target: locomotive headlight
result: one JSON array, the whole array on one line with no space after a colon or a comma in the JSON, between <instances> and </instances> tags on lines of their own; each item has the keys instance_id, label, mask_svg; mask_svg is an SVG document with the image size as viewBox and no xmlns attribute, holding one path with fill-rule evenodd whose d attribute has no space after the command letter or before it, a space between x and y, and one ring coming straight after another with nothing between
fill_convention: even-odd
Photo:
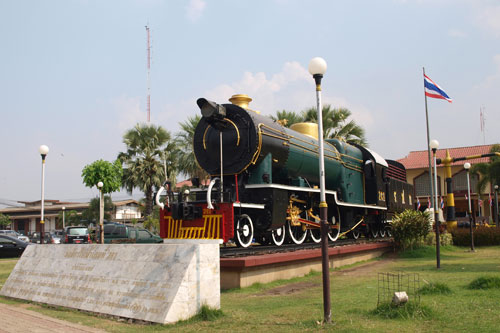
<instances>
[{"instance_id":1,"label":"locomotive headlight","mask_svg":"<svg viewBox=\"0 0 500 333\"><path fill-rule=\"evenodd\" d=\"M214 118L221 119L225 117L226 115L226 111L225 107L216 103L212 101L210 101L204 98L199 98L197 101L197 105L198 105L201 111L203 117L208 118Z\"/></svg>"}]
</instances>

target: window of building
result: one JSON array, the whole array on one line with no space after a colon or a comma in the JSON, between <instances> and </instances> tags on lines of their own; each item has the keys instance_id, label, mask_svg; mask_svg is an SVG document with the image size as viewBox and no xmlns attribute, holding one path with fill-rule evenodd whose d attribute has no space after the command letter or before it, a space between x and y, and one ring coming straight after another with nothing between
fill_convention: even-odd
<instances>
[{"instance_id":1,"label":"window of building","mask_svg":"<svg viewBox=\"0 0 500 333\"><path fill-rule=\"evenodd\" d=\"M424 196L431 196L429 174L430 173L426 172L419 176L415 178L414 177L414 182L415 196L419 197ZM441 181L439 176L437 177L438 181L438 195L441 195L441 190L440 185Z\"/></svg>"},{"instance_id":2,"label":"window of building","mask_svg":"<svg viewBox=\"0 0 500 333\"><path fill-rule=\"evenodd\" d=\"M466 191L467 191L468 187L467 186L467 170L463 170L453 176L452 179L452 186L453 192ZM473 193L477 192L477 184L479 179L478 175L470 174L470 179L471 193Z\"/></svg>"}]
</instances>

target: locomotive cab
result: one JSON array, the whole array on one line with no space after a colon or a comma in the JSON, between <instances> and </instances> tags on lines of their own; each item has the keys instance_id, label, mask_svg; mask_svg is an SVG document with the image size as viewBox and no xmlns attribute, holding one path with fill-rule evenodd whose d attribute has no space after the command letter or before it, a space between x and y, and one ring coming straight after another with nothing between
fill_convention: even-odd
<instances>
[{"instance_id":1,"label":"locomotive cab","mask_svg":"<svg viewBox=\"0 0 500 333\"><path fill-rule=\"evenodd\" d=\"M386 194L388 178L387 177L387 171L388 165L387 161L375 152L367 148L358 145L354 145L362 151L364 164L363 164L365 191L365 202L370 205L385 206L387 205L386 200Z\"/></svg>"}]
</instances>

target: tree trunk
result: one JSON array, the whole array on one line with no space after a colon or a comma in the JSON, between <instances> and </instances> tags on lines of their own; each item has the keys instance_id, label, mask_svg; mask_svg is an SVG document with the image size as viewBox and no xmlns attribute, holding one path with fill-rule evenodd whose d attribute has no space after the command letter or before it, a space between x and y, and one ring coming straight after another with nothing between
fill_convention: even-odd
<instances>
[{"instance_id":1,"label":"tree trunk","mask_svg":"<svg viewBox=\"0 0 500 333\"><path fill-rule=\"evenodd\" d=\"M145 214L144 212L145 217L147 217L151 215L152 213L153 200L152 195L153 197L152 188L148 188L145 193Z\"/></svg>"}]
</instances>

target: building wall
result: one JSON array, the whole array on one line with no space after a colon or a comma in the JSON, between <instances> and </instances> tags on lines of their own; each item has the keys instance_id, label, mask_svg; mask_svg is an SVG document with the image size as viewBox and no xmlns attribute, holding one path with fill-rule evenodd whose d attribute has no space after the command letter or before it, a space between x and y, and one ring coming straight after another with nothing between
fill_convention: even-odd
<instances>
[{"instance_id":1,"label":"building wall","mask_svg":"<svg viewBox=\"0 0 500 333\"><path fill-rule=\"evenodd\" d=\"M476 215L487 217L492 222L493 210L489 205L488 194L490 191L491 187L489 183L486 187L485 193L483 193L481 198L483 202L480 215L478 211L478 198L476 186L472 185L470 190L472 194L471 197L472 200L471 205L475 206ZM468 209L468 203L465 197L466 191L460 191L454 194L456 212L458 217L465 214ZM447 202L446 179L445 167L437 167L437 174L439 183L438 190L442 196L446 206ZM415 179L425 173L428 173L428 168L420 168L418 169L413 169L407 170L407 181L414 185ZM462 165L451 166L451 171L452 177L464 170ZM422 206L427 206L427 196L418 196ZM491 193L492 199L495 193Z\"/></svg>"}]
</instances>

